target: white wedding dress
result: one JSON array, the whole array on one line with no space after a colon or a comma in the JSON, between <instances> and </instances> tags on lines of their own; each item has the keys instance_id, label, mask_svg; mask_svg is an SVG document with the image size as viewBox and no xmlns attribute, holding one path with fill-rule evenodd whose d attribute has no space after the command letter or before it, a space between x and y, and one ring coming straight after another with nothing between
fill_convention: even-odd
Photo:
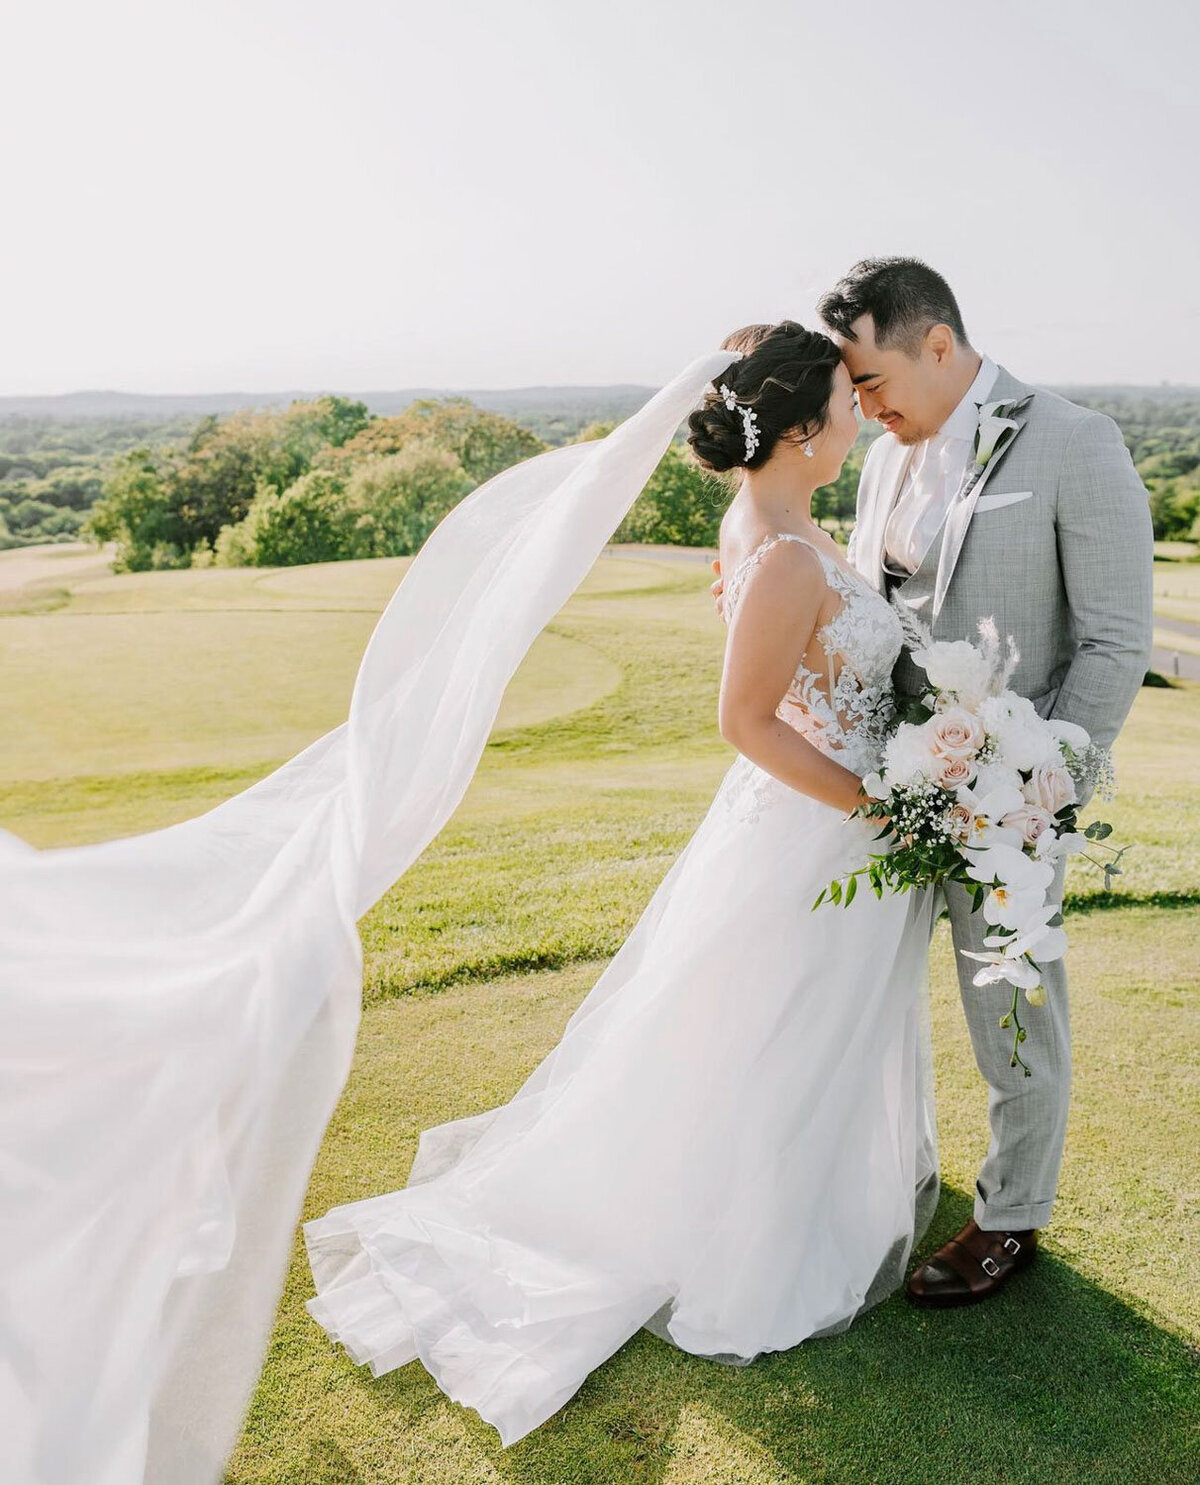
<instances>
[{"instance_id":1,"label":"white wedding dress","mask_svg":"<svg viewBox=\"0 0 1200 1485\"><path fill-rule=\"evenodd\" d=\"M449 1396L477 1410L510 1445L560 1409L591 1371L643 1325L694 1354L737 1363L840 1329L902 1282L907 1258L937 1205L938 1181L926 990L929 895L857 896L849 908L811 908L819 889L870 851L875 829L787 787L739 754L697 830L659 886L636 927L571 1018L562 1039L506 1105L424 1131L406 1189L339 1207L304 1228L318 1294L307 1306L322 1327L378 1376L418 1357ZM897 615L865 581L810 543L841 606L817 636L824 664L798 670L778 715L860 775L876 766L891 705L890 674L902 641ZM767 538L726 581L727 619L765 551L793 533Z\"/></svg>"}]
</instances>

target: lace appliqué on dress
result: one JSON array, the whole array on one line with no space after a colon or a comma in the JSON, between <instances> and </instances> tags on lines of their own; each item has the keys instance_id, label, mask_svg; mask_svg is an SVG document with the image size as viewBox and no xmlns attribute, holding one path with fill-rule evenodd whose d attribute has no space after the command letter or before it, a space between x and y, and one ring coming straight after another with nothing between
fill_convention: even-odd
<instances>
[{"instance_id":1,"label":"lace appliqu\u00e9 on dress","mask_svg":"<svg viewBox=\"0 0 1200 1485\"><path fill-rule=\"evenodd\" d=\"M780 540L793 540L808 546L819 558L827 586L842 599L839 607L814 636L827 663L824 675L801 663L775 713L818 748L861 776L877 766L895 708L891 674L903 644L899 618L887 601L861 577L851 573L807 538L789 532L766 537L737 567L726 585L723 613L728 624L748 576L768 550ZM726 777L726 802L746 823L754 823L772 799L788 793L788 786L743 756L739 756Z\"/></svg>"}]
</instances>

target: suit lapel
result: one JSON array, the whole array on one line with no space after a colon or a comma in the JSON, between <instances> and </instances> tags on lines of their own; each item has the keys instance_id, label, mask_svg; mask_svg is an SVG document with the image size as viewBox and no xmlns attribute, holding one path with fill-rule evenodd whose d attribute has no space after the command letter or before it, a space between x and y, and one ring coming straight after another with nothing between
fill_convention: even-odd
<instances>
[{"instance_id":1,"label":"suit lapel","mask_svg":"<svg viewBox=\"0 0 1200 1485\"><path fill-rule=\"evenodd\" d=\"M884 540L887 523L901 490L916 446L906 446L893 439L879 472L872 498L867 548L864 552L863 572L879 592L886 593L886 581L884 569Z\"/></svg>"},{"instance_id":2,"label":"suit lapel","mask_svg":"<svg viewBox=\"0 0 1200 1485\"><path fill-rule=\"evenodd\" d=\"M943 524L931 612L931 622L936 619L942 607L978 501L987 482L1021 432L1030 411L1027 407L1014 415L1013 420L1021 425L981 470L973 462L969 463L961 486ZM1001 367L987 399L988 404L1018 400L1032 392Z\"/></svg>"}]
</instances>

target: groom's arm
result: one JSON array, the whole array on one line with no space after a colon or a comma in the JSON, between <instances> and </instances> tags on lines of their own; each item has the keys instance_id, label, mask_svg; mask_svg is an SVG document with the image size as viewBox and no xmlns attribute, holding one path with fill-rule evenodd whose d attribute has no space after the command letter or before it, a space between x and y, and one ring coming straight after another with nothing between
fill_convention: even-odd
<instances>
[{"instance_id":1,"label":"groom's arm","mask_svg":"<svg viewBox=\"0 0 1200 1485\"><path fill-rule=\"evenodd\" d=\"M1056 522L1060 564L1078 646L1050 715L1083 725L1097 744L1111 745L1130 710L1148 666L1152 646L1153 604L1152 582L1153 536L1147 495L1115 422L1098 412L1081 420L1067 444L1060 471Z\"/></svg>"}]
</instances>

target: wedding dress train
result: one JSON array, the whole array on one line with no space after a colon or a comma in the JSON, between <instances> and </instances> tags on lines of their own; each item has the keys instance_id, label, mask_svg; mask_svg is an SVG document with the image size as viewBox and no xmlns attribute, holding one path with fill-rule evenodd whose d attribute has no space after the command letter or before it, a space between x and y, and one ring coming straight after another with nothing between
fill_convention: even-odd
<instances>
[{"instance_id":1,"label":"wedding dress train","mask_svg":"<svg viewBox=\"0 0 1200 1485\"><path fill-rule=\"evenodd\" d=\"M938 1182L926 987L929 897L859 894L848 908L811 906L830 878L865 860L875 829L787 787L739 754L702 822L661 883L631 934L570 1019L562 1039L506 1105L424 1131L406 1189L339 1207L304 1228L318 1295L307 1306L325 1330L378 1376L418 1357L448 1395L480 1412L508 1446L560 1409L591 1371L642 1326L695 1354L737 1363L840 1329L895 1288L937 1202ZM867 583L810 542L841 605L820 634L821 670L800 667L778 714L860 775L876 765L890 708L890 674L902 641L897 615ZM764 541L726 581L727 619L761 557L784 533Z\"/></svg>"}]
</instances>

